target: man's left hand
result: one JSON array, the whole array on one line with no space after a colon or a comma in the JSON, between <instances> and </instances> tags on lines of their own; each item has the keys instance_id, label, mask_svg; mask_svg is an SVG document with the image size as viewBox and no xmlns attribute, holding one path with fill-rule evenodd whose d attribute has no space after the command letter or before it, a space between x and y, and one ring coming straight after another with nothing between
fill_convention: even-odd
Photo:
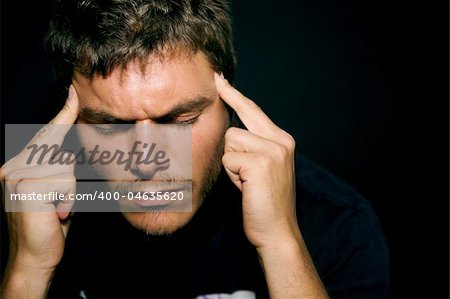
<instances>
[{"instance_id":1,"label":"man's left hand","mask_svg":"<svg viewBox=\"0 0 450 299\"><path fill-rule=\"evenodd\" d=\"M269 118L254 102L243 95L217 74L215 78L217 89L222 100L234 110L248 130L233 127L229 128L225 135L225 148L222 160L226 171L233 182L242 192L244 224L245 233L250 242L258 249L285 241L297 240L299 232L295 210L295 179L294 162L295 142L292 136L274 124Z\"/></svg>"}]
</instances>

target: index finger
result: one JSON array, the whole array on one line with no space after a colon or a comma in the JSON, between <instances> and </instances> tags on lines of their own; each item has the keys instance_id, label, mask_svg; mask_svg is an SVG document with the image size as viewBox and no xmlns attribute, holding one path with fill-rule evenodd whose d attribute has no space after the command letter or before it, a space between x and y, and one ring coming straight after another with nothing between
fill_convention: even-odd
<instances>
[{"instance_id":1,"label":"index finger","mask_svg":"<svg viewBox=\"0 0 450 299\"><path fill-rule=\"evenodd\" d=\"M78 98L74 87L70 85L68 97L64 106L60 112L47 124L38 131L31 140L19 154L8 161L0 168L0 181L2 181L5 175L9 173L11 170L24 167L24 160L25 162L30 151L29 146L34 145L38 147L46 144L50 146L56 145L60 146L64 140L67 133L70 129L72 125L76 120L78 116L78 111L79 107Z\"/></svg>"},{"instance_id":2,"label":"index finger","mask_svg":"<svg viewBox=\"0 0 450 299\"><path fill-rule=\"evenodd\" d=\"M73 85L70 85L69 90L68 96L65 104L61 111L58 113L56 117L49 122L49 124L74 124L78 116L79 105L78 101L78 97L75 89Z\"/></svg>"},{"instance_id":3,"label":"index finger","mask_svg":"<svg viewBox=\"0 0 450 299\"><path fill-rule=\"evenodd\" d=\"M58 114L47 124L40 130L38 132L28 144L27 146L31 144L35 144L40 145L45 143L49 143L61 145L63 141L65 136L70 129L72 125L76 120L78 116L79 105L78 98L75 88L71 85L69 89L69 93L64 106Z\"/></svg>"},{"instance_id":4,"label":"index finger","mask_svg":"<svg viewBox=\"0 0 450 299\"><path fill-rule=\"evenodd\" d=\"M237 114L243 123L249 131L255 134L268 139L272 139L276 138L277 130L279 129L259 107L256 103L249 99L228 83L228 81L215 73L215 79L217 90L220 96Z\"/></svg>"}]
</instances>

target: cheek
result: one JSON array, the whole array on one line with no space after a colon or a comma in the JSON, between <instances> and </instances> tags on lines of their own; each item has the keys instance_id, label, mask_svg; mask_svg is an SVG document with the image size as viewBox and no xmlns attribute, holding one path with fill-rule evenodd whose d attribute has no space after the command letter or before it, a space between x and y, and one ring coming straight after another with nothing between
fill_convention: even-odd
<instances>
[{"instance_id":1,"label":"cheek","mask_svg":"<svg viewBox=\"0 0 450 299\"><path fill-rule=\"evenodd\" d=\"M83 147L87 150L94 148L97 138L95 137L97 137L93 130L91 125L90 125L85 121L81 118L80 117L77 121L77 135L81 145Z\"/></svg>"},{"instance_id":2,"label":"cheek","mask_svg":"<svg viewBox=\"0 0 450 299\"><path fill-rule=\"evenodd\" d=\"M77 127L77 133L81 146L85 148L86 152L92 150L97 146L99 151L108 151L113 152L121 143L116 140L111 140L111 138L105 138L97 133L96 133L94 128L90 125L81 125Z\"/></svg>"},{"instance_id":3,"label":"cheek","mask_svg":"<svg viewBox=\"0 0 450 299\"><path fill-rule=\"evenodd\" d=\"M80 142L81 146L88 150L92 149L95 145L95 141L96 139L92 131L84 122L80 121L78 122L77 131L77 135Z\"/></svg>"},{"instance_id":4,"label":"cheek","mask_svg":"<svg viewBox=\"0 0 450 299\"><path fill-rule=\"evenodd\" d=\"M218 152L223 150L222 145L225 132L228 126L228 115L225 108L222 104L220 108L216 113L212 113L206 117L204 121L193 127L192 134L192 162L193 176L201 175L207 168L212 167L213 160L217 156Z\"/></svg>"},{"instance_id":5,"label":"cheek","mask_svg":"<svg viewBox=\"0 0 450 299\"><path fill-rule=\"evenodd\" d=\"M107 152L109 153L107 160L114 155L117 151L121 151L125 153L129 150L130 146L127 143L124 137L105 137L96 132L94 128L90 125L85 124L83 121L78 121L77 133L80 145L84 150L87 160L92 159L95 161L99 159L101 154ZM123 166L121 166L116 163L95 163L91 166L101 173L107 176L105 170L109 170L114 169L114 174L117 175L119 170L123 172ZM96 153L93 153L94 149ZM88 165L86 161L86 165Z\"/></svg>"}]
</instances>

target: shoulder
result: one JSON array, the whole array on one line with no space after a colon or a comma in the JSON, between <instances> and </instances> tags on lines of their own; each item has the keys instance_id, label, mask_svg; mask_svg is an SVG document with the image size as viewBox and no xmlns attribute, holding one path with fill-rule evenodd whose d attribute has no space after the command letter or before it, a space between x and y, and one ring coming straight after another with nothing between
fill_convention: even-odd
<instances>
[{"instance_id":1,"label":"shoulder","mask_svg":"<svg viewBox=\"0 0 450 299\"><path fill-rule=\"evenodd\" d=\"M375 214L369 202L350 185L327 170L314 162L305 157L299 157L296 161L296 181L297 203L297 211L300 225L303 217L305 223L307 221L314 223L317 229L323 230L339 221L343 221L348 218L357 216L363 214L368 221L377 222Z\"/></svg>"},{"instance_id":2,"label":"shoulder","mask_svg":"<svg viewBox=\"0 0 450 299\"><path fill-rule=\"evenodd\" d=\"M296 161L297 199L297 215L300 228L315 265L330 294L335 297L383 297L387 295L388 289L388 251L379 221L369 202L352 187L323 168L306 158L302 157Z\"/></svg>"}]
</instances>

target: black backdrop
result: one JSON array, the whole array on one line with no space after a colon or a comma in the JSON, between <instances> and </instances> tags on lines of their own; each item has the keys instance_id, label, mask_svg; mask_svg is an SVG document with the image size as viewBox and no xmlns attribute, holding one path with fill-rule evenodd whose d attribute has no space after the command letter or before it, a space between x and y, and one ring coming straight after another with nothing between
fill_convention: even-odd
<instances>
[{"instance_id":1,"label":"black backdrop","mask_svg":"<svg viewBox=\"0 0 450 299\"><path fill-rule=\"evenodd\" d=\"M371 201L379 216L391 251L391 297L449 297L449 240L448 221L449 199L448 86L449 46L448 17L449 7L447 1L313 1L237 0L232 3L235 41L238 59L237 85L240 90L259 103L272 119L296 138L300 152L318 162L350 183ZM42 38L48 21L49 1L1 0L1 109L2 123L46 123L62 106L55 93L51 67L42 48Z\"/></svg>"}]
</instances>

